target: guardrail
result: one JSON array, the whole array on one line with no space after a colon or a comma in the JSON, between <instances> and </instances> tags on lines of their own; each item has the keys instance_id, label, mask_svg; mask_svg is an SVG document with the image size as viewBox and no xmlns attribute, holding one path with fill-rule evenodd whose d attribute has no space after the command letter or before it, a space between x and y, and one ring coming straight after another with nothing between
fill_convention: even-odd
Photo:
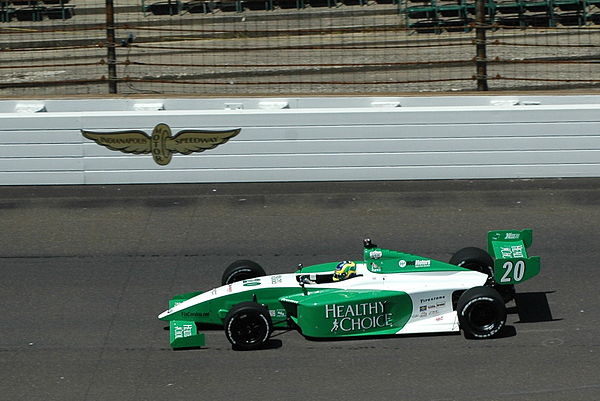
<instances>
[{"instance_id":1,"label":"guardrail","mask_svg":"<svg viewBox=\"0 0 600 401\"><path fill-rule=\"evenodd\" d=\"M22 100L0 102L0 185L221 182L367 180L514 178L549 177L600 177L600 96L476 96L448 97L429 97L160 99Z\"/></svg>"}]
</instances>

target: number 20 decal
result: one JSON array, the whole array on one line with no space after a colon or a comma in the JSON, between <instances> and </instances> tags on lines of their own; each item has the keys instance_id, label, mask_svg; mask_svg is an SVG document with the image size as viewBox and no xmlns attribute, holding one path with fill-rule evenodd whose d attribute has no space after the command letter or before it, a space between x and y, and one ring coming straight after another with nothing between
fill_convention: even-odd
<instances>
[{"instance_id":1,"label":"number 20 decal","mask_svg":"<svg viewBox=\"0 0 600 401\"><path fill-rule=\"evenodd\" d=\"M500 281L503 283L511 282L513 280L517 282L521 281L523 279L525 271L525 261L520 260L515 263L508 261L503 264L504 273ZM510 279L512 275L512 280Z\"/></svg>"}]
</instances>

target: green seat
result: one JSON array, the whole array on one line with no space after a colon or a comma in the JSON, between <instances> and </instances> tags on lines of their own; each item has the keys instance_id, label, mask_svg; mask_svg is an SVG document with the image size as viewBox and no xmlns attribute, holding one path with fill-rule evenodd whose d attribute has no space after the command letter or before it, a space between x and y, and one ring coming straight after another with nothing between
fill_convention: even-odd
<instances>
[{"instance_id":1,"label":"green seat","mask_svg":"<svg viewBox=\"0 0 600 401\"><path fill-rule=\"evenodd\" d=\"M588 21L592 22L592 23L597 25L600 24L600 13L595 13L587 16Z\"/></svg>"},{"instance_id":2,"label":"green seat","mask_svg":"<svg viewBox=\"0 0 600 401\"><path fill-rule=\"evenodd\" d=\"M152 13L154 15L175 15L179 14L182 10L182 4L179 0L175 1L168 0L164 1L161 1L153 3L149 5L143 5L143 11Z\"/></svg>"},{"instance_id":3,"label":"green seat","mask_svg":"<svg viewBox=\"0 0 600 401\"><path fill-rule=\"evenodd\" d=\"M273 4L272 0L247 0L243 3L244 7L250 10L272 10L273 8Z\"/></svg>"},{"instance_id":4,"label":"green seat","mask_svg":"<svg viewBox=\"0 0 600 401\"><path fill-rule=\"evenodd\" d=\"M440 22L440 27L444 28L448 32L467 32L472 29L471 24L474 21L470 18L458 18L454 19L444 20Z\"/></svg>"},{"instance_id":5,"label":"green seat","mask_svg":"<svg viewBox=\"0 0 600 401\"><path fill-rule=\"evenodd\" d=\"M221 10L223 12L242 12L243 10L242 0L234 0L233 1L227 0L223 0L219 2L217 2L217 8Z\"/></svg>"},{"instance_id":6,"label":"green seat","mask_svg":"<svg viewBox=\"0 0 600 401\"><path fill-rule=\"evenodd\" d=\"M509 3L497 3L496 6L496 10L498 13L505 14L516 14L524 12L523 8L522 3L518 2L511 2Z\"/></svg>"},{"instance_id":7,"label":"green seat","mask_svg":"<svg viewBox=\"0 0 600 401\"><path fill-rule=\"evenodd\" d=\"M7 9L4 9L0 10L0 22L9 22L13 19L12 18L14 11L11 9L5 8Z\"/></svg>"},{"instance_id":8,"label":"green seat","mask_svg":"<svg viewBox=\"0 0 600 401\"><path fill-rule=\"evenodd\" d=\"M497 25L501 27L505 27L526 26L527 24L527 19L520 16L502 16L504 17L497 18L496 21ZM525 17L527 16L522 16Z\"/></svg>"},{"instance_id":9,"label":"green seat","mask_svg":"<svg viewBox=\"0 0 600 401\"><path fill-rule=\"evenodd\" d=\"M494 13L495 5L492 1L485 5L485 14L487 15L491 15ZM467 13L471 15L475 15L476 13L476 6L473 2L473 4L466 4L465 7Z\"/></svg>"},{"instance_id":10,"label":"green seat","mask_svg":"<svg viewBox=\"0 0 600 401\"><path fill-rule=\"evenodd\" d=\"M74 15L74 6L69 6L67 7L50 7L46 8L44 12L46 16L50 19L60 19L64 20L72 18Z\"/></svg>"},{"instance_id":11,"label":"green seat","mask_svg":"<svg viewBox=\"0 0 600 401\"><path fill-rule=\"evenodd\" d=\"M298 9L302 9L306 6L305 5L303 0L277 0L276 3L281 9L291 9L295 8Z\"/></svg>"},{"instance_id":12,"label":"green seat","mask_svg":"<svg viewBox=\"0 0 600 401\"><path fill-rule=\"evenodd\" d=\"M441 29L439 27L439 21L435 20L422 20L409 24L409 28L414 29L418 33L441 33Z\"/></svg>"},{"instance_id":13,"label":"green seat","mask_svg":"<svg viewBox=\"0 0 600 401\"><path fill-rule=\"evenodd\" d=\"M529 2L524 2L523 5L526 11L535 12L544 12L551 8L548 1L533 1Z\"/></svg>"},{"instance_id":14,"label":"green seat","mask_svg":"<svg viewBox=\"0 0 600 401\"><path fill-rule=\"evenodd\" d=\"M312 7L335 7L336 5L336 0L306 0L308 4Z\"/></svg>"},{"instance_id":15,"label":"green seat","mask_svg":"<svg viewBox=\"0 0 600 401\"><path fill-rule=\"evenodd\" d=\"M583 1L579 0L554 0L554 6L559 8L562 11L578 11L583 9L585 5Z\"/></svg>"},{"instance_id":16,"label":"green seat","mask_svg":"<svg viewBox=\"0 0 600 401\"><path fill-rule=\"evenodd\" d=\"M438 7L437 9L440 14L445 17L463 17L466 13L466 6L464 5L459 5L453 4L455 5L443 5Z\"/></svg>"},{"instance_id":17,"label":"green seat","mask_svg":"<svg viewBox=\"0 0 600 401\"><path fill-rule=\"evenodd\" d=\"M19 8L15 10L15 16L18 21L42 21L44 16L44 7L26 7L24 8Z\"/></svg>"},{"instance_id":18,"label":"green seat","mask_svg":"<svg viewBox=\"0 0 600 401\"><path fill-rule=\"evenodd\" d=\"M578 13L567 13L563 14L555 15L559 23L564 26L583 26L585 23L584 19L582 14Z\"/></svg>"},{"instance_id":19,"label":"green seat","mask_svg":"<svg viewBox=\"0 0 600 401\"><path fill-rule=\"evenodd\" d=\"M435 7L427 6L415 6L413 7L408 7L405 11L408 17L408 18L415 19L436 18L436 11Z\"/></svg>"},{"instance_id":20,"label":"green seat","mask_svg":"<svg viewBox=\"0 0 600 401\"><path fill-rule=\"evenodd\" d=\"M553 20L545 13L543 14L538 14L532 15L528 17L528 25L535 27L548 27L553 26Z\"/></svg>"}]
</instances>

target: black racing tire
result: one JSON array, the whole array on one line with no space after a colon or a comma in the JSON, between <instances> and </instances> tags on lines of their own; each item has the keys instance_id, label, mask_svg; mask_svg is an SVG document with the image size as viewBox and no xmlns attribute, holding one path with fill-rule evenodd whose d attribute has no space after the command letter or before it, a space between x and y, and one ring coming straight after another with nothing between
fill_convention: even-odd
<instances>
[{"instance_id":1,"label":"black racing tire","mask_svg":"<svg viewBox=\"0 0 600 401\"><path fill-rule=\"evenodd\" d=\"M457 311L459 323L465 337L473 339L482 339L495 337L499 334L505 325L507 313L505 305L501 295L493 288L480 286L482 287L474 287L466 291L460 296L457 306Z\"/></svg>"},{"instance_id":2,"label":"black racing tire","mask_svg":"<svg viewBox=\"0 0 600 401\"><path fill-rule=\"evenodd\" d=\"M254 302L243 302L234 306L228 313L225 318L224 327L226 336L234 350L253 350L262 348L266 343L273 330L273 324L268 309L264 306Z\"/></svg>"},{"instance_id":3,"label":"black racing tire","mask_svg":"<svg viewBox=\"0 0 600 401\"><path fill-rule=\"evenodd\" d=\"M222 276L222 285L230 284L234 282L251 279L258 277L265 276L266 274L263 268L257 263L250 260L238 260L229 265L225 270Z\"/></svg>"},{"instance_id":4,"label":"black racing tire","mask_svg":"<svg viewBox=\"0 0 600 401\"><path fill-rule=\"evenodd\" d=\"M455 265L468 269L484 273L491 277L493 276L493 269L494 263L492 257L483 249L475 247L468 247L459 250L450 259L449 263Z\"/></svg>"},{"instance_id":5,"label":"black racing tire","mask_svg":"<svg viewBox=\"0 0 600 401\"><path fill-rule=\"evenodd\" d=\"M487 274L491 278L493 278L494 267L494 262L489 253L482 249L475 247L468 247L460 250L455 253L450 260L449 263L472 270ZM515 290L514 285L506 285L494 284L494 288L500 293L505 303L507 303L514 299Z\"/></svg>"}]
</instances>

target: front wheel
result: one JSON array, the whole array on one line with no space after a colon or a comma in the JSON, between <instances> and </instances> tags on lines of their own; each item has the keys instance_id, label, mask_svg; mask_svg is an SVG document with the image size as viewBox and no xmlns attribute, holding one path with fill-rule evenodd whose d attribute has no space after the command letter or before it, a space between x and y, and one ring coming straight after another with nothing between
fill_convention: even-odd
<instances>
[{"instance_id":1,"label":"front wheel","mask_svg":"<svg viewBox=\"0 0 600 401\"><path fill-rule=\"evenodd\" d=\"M268 309L264 306L254 302L243 302L236 305L230 310L225 318L225 334L234 349L239 350L253 350L261 348L264 346L272 332L273 328L272 321Z\"/></svg>"},{"instance_id":2,"label":"front wheel","mask_svg":"<svg viewBox=\"0 0 600 401\"><path fill-rule=\"evenodd\" d=\"M488 287L473 287L462 294L458 300L457 311L460 326L464 333L465 337L478 339L494 337L500 332L505 325L507 313L502 297L495 289Z\"/></svg>"},{"instance_id":3,"label":"front wheel","mask_svg":"<svg viewBox=\"0 0 600 401\"><path fill-rule=\"evenodd\" d=\"M264 270L258 263L248 260L238 260L229 265L225 270L222 276L222 285L226 285L235 282L239 281L246 280L258 277L265 276L266 274Z\"/></svg>"}]
</instances>

